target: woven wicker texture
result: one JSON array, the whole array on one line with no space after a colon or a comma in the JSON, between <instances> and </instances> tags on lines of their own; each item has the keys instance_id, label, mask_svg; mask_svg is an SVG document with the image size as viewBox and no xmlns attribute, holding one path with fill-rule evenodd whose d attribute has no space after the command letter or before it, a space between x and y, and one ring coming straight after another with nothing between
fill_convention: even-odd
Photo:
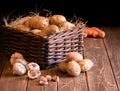
<instances>
[{"instance_id":1,"label":"woven wicker texture","mask_svg":"<svg viewBox=\"0 0 120 91\"><path fill-rule=\"evenodd\" d=\"M3 33L4 47L4 51L7 57L10 58L10 56L15 52L17 52L22 53L26 60L30 62L30 61L37 62L43 70L44 69L50 68L56 66L63 58L64 60L67 53L72 51L76 51L82 54L83 52L83 46L84 48L83 41L83 35L84 27L82 28L76 28L75 30L67 31L62 31L64 32L54 34L48 37L46 37L42 38L42 37L29 32L26 32L12 29L12 28L5 27L1 27L2 33Z\"/></svg>"}]
</instances>

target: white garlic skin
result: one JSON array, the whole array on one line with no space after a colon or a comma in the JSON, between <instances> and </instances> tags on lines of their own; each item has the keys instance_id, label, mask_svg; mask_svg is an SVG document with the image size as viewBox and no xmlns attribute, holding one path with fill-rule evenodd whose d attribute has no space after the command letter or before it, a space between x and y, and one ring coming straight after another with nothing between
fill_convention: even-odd
<instances>
[{"instance_id":1,"label":"white garlic skin","mask_svg":"<svg viewBox=\"0 0 120 91\"><path fill-rule=\"evenodd\" d=\"M13 64L16 63L20 63L24 65L25 67L28 63L25 59L21 58L23 59L18 58L17 60L16 58Z\"/></svg>"},{"instance_id":2,"label":"white garlic skin","mask_svg":"<svg viewBox=\"0 0 120 91\"><path fill-rule=\"evenodd\" d=\"M41 80L39 81L40 85L47 85L48 83L48 81L43 81Z\"/></svg>"},{"instance_id":3,"label":"white garlic skin","mask_svg":"<svg viewBox=\"0 0 120 91\"><path fill-rule=\"evenodd\" d=\"M48 81L46 77L42 76L40 76L40 81L48 82L46 81Z\"/></svg>"},{"instance_id":4,"label":"white garlic skin","mask_svg":"<svg viewBox=\"0 0 120 91\"><path fill-rule=\"evenodd\" d=\"M27 70L32 70L37 69L35 70L40 70L40 66L36 63L35 62L31 62L26 65Z\"/></svg>"},{"instance_id":5,"label":"white garlic skin","mask_svg":"<svg viewBox=\"0 0 120 91\"><path fill-rule=\"evenodd\" d=\"M14 63L13 66L13 74L16 75L24 75L25 74L27 70L26 70L25 66L20 63Z\"/></svg>"},{"instance_id":6,"label":"white garlic skin","mask_svg":"<svg viewBox=\"0 0 120 91\"><path fill-rule=\"evenodd\" d=\"M23 59L24 58L22 54L21 53L15 52L15 53L11 55L10 60L11 65L13 65L14 64L16 59Z\"/></svg>"},{"instance_id":7,"label":"white garlic skin","mask_svg":"<svg viewBox=\"0 0 120 91\"><path fill-rule=\"evenodd\" d=\"M89 59L84 59L80 61L79 60L79 64L81 68L81 71L84 72L90 70L93 66L93 62Z\"/></svg>"},{"instance_id":8,"label":"white garlic skin","mask_svg":"<svg viewBox=\"0 0 120 91\"><path fill-rule=\"evenodd\" d=\"M50 75L46 75L46 79L49 81L53 80L52 79L52 76Z\"/></svg>"},{"instance_id":9,"label":"white garlic skin","mask_svg":"<svg viewBox=\"0 0 120 91\"><path fill-rule=\"evenodd\" d=\"M38 78L41 74L41 71L39 70L33 69L35 70L28 70L27 74L30 79L34 79Z\"/></svg>"},{"instance_id":10,"label":"white garlic skin","mask_svg":"<svg viewBox=\"0 0 120 91\"><path fill-rule=\"evenodd\" d=\"M47 85L48 83L48 79L46 77L42 76L40 76L40 82L39 80L40 85Z\"/></svg>"}]
</instances>

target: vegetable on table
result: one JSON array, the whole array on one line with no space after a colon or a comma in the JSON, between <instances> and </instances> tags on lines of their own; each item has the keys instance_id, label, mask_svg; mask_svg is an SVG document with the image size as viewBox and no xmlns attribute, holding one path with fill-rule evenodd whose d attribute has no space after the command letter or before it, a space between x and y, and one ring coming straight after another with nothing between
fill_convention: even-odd
<instances>
[{"instance_id":1,"label":"vegetable on table","mask_svg":"<svg viewBox=\"0 0 120 91\"><path fill-rule=\"evenodd\" d=\"M106 34L105 33L104 31L97 27L85 27L83 37L84 35L84 38L91 36L92 37L97 37L104 38Z\"/></svg>"}]
</instances>

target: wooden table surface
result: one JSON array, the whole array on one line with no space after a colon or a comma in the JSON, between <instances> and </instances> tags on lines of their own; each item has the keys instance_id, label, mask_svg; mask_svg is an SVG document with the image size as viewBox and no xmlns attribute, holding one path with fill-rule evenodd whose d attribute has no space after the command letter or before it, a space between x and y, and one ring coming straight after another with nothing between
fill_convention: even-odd
<instances>
[{"instance_id":1,"label":"wooden table surface","mask_svg":"<svg viewBox=\"0 0 120 91\"><path fill-rule=\"evenodd\" d=\"M62 73L58 71L57 67L46 70L41 70L43 76L48 74L54 76L52 75L57 75L60 77L60 81L58 82L54 82L52 81L47 84L49 85L41 86L39 83L39 78L32 80L28 79L27 75L19 76L14 76L12 73L12 67L9 60L4 55L3 51L1 49L0 56L0 91L120 91L120 27L101 27L102 30L106 32L106 37L102 39L103 38L88 38L84 39L84 54L85 58L88 58L92 60L94 64L94 65L91 70L87 71L89 72L82 73L78 76L76 77L72 77L65 73Z\"/></svg>"}]
</instances>

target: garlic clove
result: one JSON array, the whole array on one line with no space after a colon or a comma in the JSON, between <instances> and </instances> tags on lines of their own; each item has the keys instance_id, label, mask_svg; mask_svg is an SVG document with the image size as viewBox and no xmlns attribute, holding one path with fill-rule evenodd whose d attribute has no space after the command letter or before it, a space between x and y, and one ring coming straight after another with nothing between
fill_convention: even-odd
<instances>
[{"instance_id":1,"label":"garlic clove","mask_svg":"<svg viewBox=\"0 0 120 91\"><path fill-rule=\"evenodd\" d=\"M59 82L59 78L60 80L59 76L56 75L52 77L52 81L54 81Z\"/></svg>"},{"instance_id":2,"label":"garlic clove","mask_svg":"<svg viewBox=\"0 0 120 91\"><path fill-rule=\"evenodd\" d=\"M13 68L13 74L16 75L24 75L26 73L26 69L25 66L20 63L14 63Z\"/></svg>"},{"instance_id":3,"label":"garlic clove","mask_svg":"<svg viewBox=\"0 0 120 91\"><path fill-rule=\"evenodd\" d=\"M37 69L35 70L40 70L40 66L36 63L35 62L31 62L26 65L27 70L32 70Z\"/></svg>"},{"instance_id":4,"label":"garlic clove","mask_svg":"<svg viewBox=\"0 0 120 91\"><path fill-rule=\"evenodd\" d=\"M34 79L38 78L41 74L41 71L39 70L33 69L35 70L28 70L27 74L30 79Z\"/></svg>"},{"instance_id":5,"label":"garlic clove","mask_svg":"<svg viewBox=\"0 0 120 91\"><path fill-rule=\"evenodd\" d=\"M40 81L38 82L42 85L47 85L48 83L48 81L46 77L42 76L40 76Z\"/></svg>"},{"instance_id":6,"label":"garlic clove","mask_svg":"<svg viewBox=\"0 0 120 91\"><path fill-rule=\"evenodd\" d=\"M40 85L47 85L48 83L48 81L43 81L41 80L39 81Z\"/></svg>"},{"instance_id":7,"label":"garlic clove","mask_svg":"<svg viewBox=\"0 0 120 91\"><path fill-rule=\"evenodd\" d=\"M52 76L48 75L45 76L48 81L51 81L52 80Z\"/></svg>"},{"instance_id":8,"label":"garlic clove","mask_svg":"<svg viewBox=\"0 0 120 91\"><path fill-rule=\"evenodd\" d=\"M42 76L40 76L40 81L48 81L46 77Z\"/></svg>"}]
</instances>

